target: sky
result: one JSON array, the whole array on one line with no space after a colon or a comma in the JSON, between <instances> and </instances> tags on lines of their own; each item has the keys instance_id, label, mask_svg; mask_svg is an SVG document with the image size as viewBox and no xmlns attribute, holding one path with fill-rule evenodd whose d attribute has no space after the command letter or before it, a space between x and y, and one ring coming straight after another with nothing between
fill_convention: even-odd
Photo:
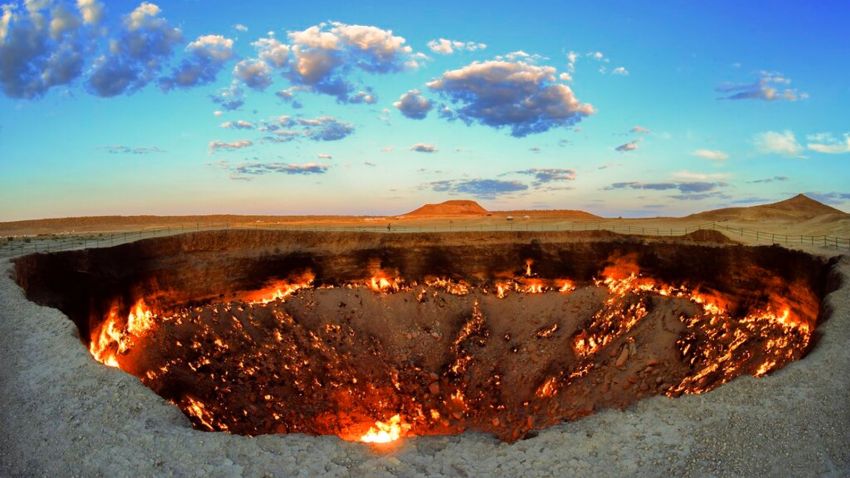
<instances>
[{"instance_id":1,"label":"sky","mask_svg":"<svg viewBox=\"0 0 850 478\"><path fill-rule=\"evenodd\" d=\"M579 209L607 216L637 217L686 214L715 208L772 202L803 193L847 211L850 201L850 2L543 1L528 3L489 1L369 2L289 2L33 0L0 5L0 221L50 217L120 214L397 214L447 199L474 199L489 209Z\"/></svg>"}]
</instances>

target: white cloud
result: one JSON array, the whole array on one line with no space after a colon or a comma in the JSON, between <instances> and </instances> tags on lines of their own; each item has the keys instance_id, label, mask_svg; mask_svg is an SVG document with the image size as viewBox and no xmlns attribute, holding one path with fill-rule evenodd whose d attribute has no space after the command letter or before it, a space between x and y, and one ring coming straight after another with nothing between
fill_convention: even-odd
<instances>
[{"instance_id":1,"label":"white cloud","mask_svg":"<svg viewBox=\"0 0 850 478\"><path fill-rule=\"evenodd\" d=\"M624 67L620 66L615 68L611 71L611 74L624 76L628 76L629 75L629 71Z\"/></svg>"},{"instance_id":2,"label":"white cloud","mask_svg":"<svg viewBox=\"0 0 850 478\"><path fill-rule=\"evenodd\" d=\"M769 131L762 133L756 135L754 139L755 146L759 152L770 154L776 154L795 157L800 157L803 150L802 146L798 142L793 132L789 130L781 132Z\"/></svg>"},{"instance_id":3,"label":"white cloud","mask_svg":"<svg viewBox=\"0 0 850 478\"><path fill-rule=\"evenodd\" d=\"M95 62L88 80L89 90L98 96L109 97L137 91L155 78L164 62L171 56L173 49L182 39L182 33L179 28L172 27L165 18L159 16L160 8L152 3L144 2L124 18L122 30L118 38L110 41L110 54L99 57Z\"/></svg>"},{"instance_id":4,"label":"white cloud","mask_svg":"<svg viewBox=\"0 0 850 478\"><path fill-rule=\"evenodd\" d=\"M374 26L350 25L338 22L332 22L313 26L301 31L288 32L292 59L287 74L291 81L297 85L302 85L318 93L334 96L341 102L357 102L357 96L350 96L355 87L346 77L346 74L355 68L373 74L384 74L417 67L421 58L407 45L404 38L393 34L392 30L385 30Z\"/></svg>"},{"instance_id":5,"label":"white cloud","mask_svg":"<svg viewBox=\"0 0 850 478\"><path fill-rule=\"evenodd\" d=\"M569 51L567 54L567 67L570 72L574 72L575 70L575 66L578 60L578 53L577 53L573 51Z\"/></svg>"},{"instance_id":6,"label":"white cloud","mask_svg":"<svg viewBox=\"0 0 850 478\"><path fill-rule=\"evenodd\" d=\"M640 140L631 141L616 147L615 150L619 152L626 152L633 151L638 149Z\"/></svg>"},{"instance_id":7,"label":"white cloud","mask_svg":"<svg viewBox=\"0 0 850 478\"><path fill-rule=\"evenodd\" d=\"M233 28L238 31L241 32L246 32L248 31L248 27L245 25L240 23L236 23L238 24L233 25Z\"/></svg>"},{"instance_id":8,"label":"white cloud","mask_svg":"<svg viewBox=\"0 0 850 478\"><path fill-rule=\"evenodd\" d=\"M683 171L673 172L672 178L683 181L722 181L729 178L729 173L701 173L684 170Z\"/></svg>"},{"instance_id":9,"label":"white cloud","mask_svg":"<svg viewBox=\"0 0 850 478\"><path fill-rule=\"evenodd\" d=\"M767 101L776 101L780 100L789 101L795 101L809 98L808 94L789 87L791 80L780 73L763 71L759 75L759 79L752 83L726 83L716 88L716 91L724 95L719 98L725 100L740 100L755 99Z\"/></svg>"},{"instance_id":10,"label":"white cloud","mask_svg":"<svg viewBox=\"0 0 850 478\"><path fill-rule=\"evenodd\" d=\"M99 2L95 0L77 0L77 6L83 19L86 24L98 24L102 16L103 9L103 5Z\"/></svg>"},{"instance_id":11,"label":"white cloud","mask_svg":"<svg viewBox=\"0 0 850 478\"><path fill-rule=\"evenodd\" d=\"M807 136L808 143L807 148L813 151L825 154L841 154L850 153L850 133L844 133L843 140L838 140L828 133L821 133Z\"/></svg>"},{"instance_id":12,"label":"white cloud","mask_svg":"<svg viewBox=\"0 0 850 478\"><path fill-rule=\"evenodd\" d=\"M429 41L427 45L432 52L445 55L451 54L457 51L474 51L486 49L487 45L483 43L474 42L466 42L441 38Z\"/></svg>"},{"instance_id":13,"label":"white cloud","mask_svg":"<svg viewBox=\"0 0 850 478\"><path fill-rule=\"evenodd\" d=\"M226 61L233 57L233 40L226 38L221 35L204 35L197 38L187 46L187 51L219 61Z\"/></svg>"},{"instance_id":14,"label":"white cloud","mask_svg":"<svg viewBox=\"0 0 850 478\"><path fill-rule=\"evenodd\" d=\"M724 161L728 159L729 155L723 151L715 150L703 149L699 149L692 152L693 155L701 158L716 161Z\"/></svg>"},{"instance_id":15,"label":"white cloud","mask_svg":"<svg viewBox=\"0 0 850 478\"><path fill-rule=\"evenodd\" d=\"M215 140L209 143L209 147L210 153L214 153L219 150L224 150L228 151L242 149L250 146L254 143L249 140L240 140L229 142Z\"/></svg>"},{"instance_id":16,"label":"white cloud","mask_svg":"<svg viewBox=\"0 0 850 478\"><path fill-rule=\"evenodd\" d=\"M315 141L334 141L343 139L355 132L352 124L340 121L330 116L321 116L313 118L294 118L284 115L271 120L261 122L258 129L268 134L263 140L279 143L294 141L305 138Z\"/></svg>"},{"instance_id":17,"label":"white cloud","mask_svg":"<svg viewBox=\"0 0 850 478\"><path fill-rule=\"evenodd\" d=\"M453 106L442 104L438 110L440 116L449 119L459 119L469 124L475 122L495 128L508 127L515 138L543 132L555 127L572 126L586 116L594 113L593 105L579 102L570 87L557 81L555 67L541 66L521 61L502 61L492 60L484 62L473 62L461 68L444 72L439 78L426 84L429 88L443 97Z\"/></svg>"},{"instance_id":18,"label":"white cloud","mask_svg":"<svg viewBox=\"0 0 850 478\"><path fill-rule=\"evenodd\" d=\"M412 119L424 119L432 108L432 103L427 99L422 96L419 90L415 89L403 94L393 105L405 116Z\"/></svg>"},{"instance_id":19,"label":"white cloud","mask_svg":"<svg viewBox=\"0 0 850 478\"><path fill-rule=\"evenodd\" d=\"M171 75L160 79L159 86L164 90L170 90L176 87L187 88L210 83L214 81L218 73L223 67L226 62L233 58L233 40L219 35L203 35L188 44L186 48L187 56L173 71Z\"/></svg>"},{"instance_id":20,"label":"white cloud","mask_svg":"<svg viewBox=\"0 0 850 478\"><path fill-rule=\"evenodd\" d=\"M271 70L268 64L262 61L251 59L245 59L236 64L233 71L233 75L240 80L247 86L256 90L263 90L269 86L272 82L271 75Z\"/></svg>"},{"instance_id":21,"label":"white cloud","mask_svg":"<svg viewBox=\"0 0 850 478\"><path fill-rule=\"evenodd\" d=\"M220 124L220 128L231 129L254 129L255 125L249 121L241 120L235 121L227 121Z\"/></svg>"},{"instance_id":22,"label":"white cloud","mask_svg":"<svg viewBox=\"0 0 850 478\"><path fill-rule=\"evenodd\" d=\"M290 54L290 47L273 38L262 38L251 44L258 50L258 58L277 68L281 68L285 66Z\"/></svg>"},{"instance_id":23,"label":"white cloud","mask_svg":"<svg viewBox=\"0 0 850 478\"><path fill-rule=\"evenodd\" d=\"M437 151L437 147L435 145L426 143L417 143L409 147L411 151L427 153L433 153Z\"/></svg>"}]
</instances>

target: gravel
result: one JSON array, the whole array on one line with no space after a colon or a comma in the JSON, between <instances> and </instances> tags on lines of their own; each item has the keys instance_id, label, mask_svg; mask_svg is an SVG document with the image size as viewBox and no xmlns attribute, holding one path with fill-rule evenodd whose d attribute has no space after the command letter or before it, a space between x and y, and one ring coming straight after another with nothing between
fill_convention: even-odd
<instances>
[{"instance_id":1,"label":"gravel","mask_svg":"<svg viewBox=\"0 0 850 478\"><path fill-rule=\"evenodd\" d=\"M96 364L80 341L75 326L60 311L30 303L12 279L9 261L0 262L0 443L0 476L343 476L551 476L556 475L633 476L850 476L850 297L850 260L846 256L838 266L846 284L825 299L833 315L817 329L822 335L810 355L765 378L742 377L707 394L670 399L662 396L644 400L624 411L607 410L584 419L541 430L538 436L509 445L486 435L470 433L454 436L410 438L385 451L327 436L277 435L250 437L194 431L181 413L128 374Z\"/></svg>"}]
</instances>

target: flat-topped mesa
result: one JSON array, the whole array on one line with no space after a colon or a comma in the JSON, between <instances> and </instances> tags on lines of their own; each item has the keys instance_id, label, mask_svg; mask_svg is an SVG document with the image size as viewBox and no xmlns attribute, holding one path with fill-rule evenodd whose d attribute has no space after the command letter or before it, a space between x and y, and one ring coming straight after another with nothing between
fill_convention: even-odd
<instances>
[{"instance_id":1,"label":"flat-topped mesa","mask_svg":"<svg viewBox=\"0 0 850 478\"><path fill-rule=\"evenodd\" d=\"M408 213L402 215L402 217L441 216L483 216L488 214L488 211L476 202L471 200L450 200L436 204L426 204Z\"/></svg>"}]
</instances>

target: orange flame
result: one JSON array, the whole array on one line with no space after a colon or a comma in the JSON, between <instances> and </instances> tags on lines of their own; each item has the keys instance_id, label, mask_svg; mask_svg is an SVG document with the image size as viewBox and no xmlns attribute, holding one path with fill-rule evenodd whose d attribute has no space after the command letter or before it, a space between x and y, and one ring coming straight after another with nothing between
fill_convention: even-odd
<instances>
[{"instance_id":1,"label":"orange flame","mask_svg":"<svg viewBox=\"0 0 850 478\"><path fill-rule=\"evenodd\" d=\"M153 315L152 311L148 308L143 299L139 299L130 312L128 316L127 326L127 330L131 335L138 336L144 334L153 324L152 319Z\"/></svg>"},{"instance_id":2,"label":"orange flame","mask_svg":"<svg viewBox=\"0 0 850 478\"><path fill-rule=\"evenodd\" d=\"M365 434L360 437L359 441L366 443L370 443L381 444L393 442L406 435L412 426L402 420L400 414L395 414L387 422L377 421Z\"/></svg>"},{"instance_id":3,"label":"orange flame","mask_svg":"<svg viewBox=\"0 0 850 478\"><path fill-rule=\"evenodd\" d=\"M312 272L308 271L300 275L286 280L276 281L261 289L243 295L242 299L251 304L266 304L275 301L284 299L301 289L312 287L315 276Z\"/></svg>"},{"instance_id":4,"label":"orange flame","mask_svg":"<svg viewBox=\"0 0 850 478\"><path fill-rule=\"evenodd\" d=\"M139 299L129 312L126 322L126 327L119 324L118 309L117 303L112 306L106 318L92 334L89 349L91 355L99 362L111 367L120 367L117 359L118 353L125 352L129 347L128 342L129 336L136 337L144 335L153 325L153 319L155 315L142 299Z\"/></svg>"}]
</instances>

